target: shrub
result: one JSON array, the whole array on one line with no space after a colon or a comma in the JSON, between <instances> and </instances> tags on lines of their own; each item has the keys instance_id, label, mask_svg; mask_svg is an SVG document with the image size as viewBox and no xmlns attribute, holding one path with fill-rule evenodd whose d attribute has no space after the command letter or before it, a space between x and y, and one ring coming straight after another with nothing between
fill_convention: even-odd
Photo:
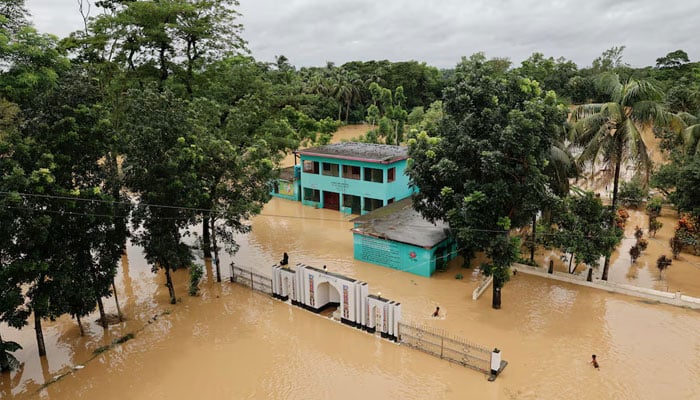
<instances>
[{"instance_id":1,"label":"shrub","mask_svg":"<svg viewBox=\"0 0 700 400\"><path fill-rule=\"evenodd\" d=\"M639 246L637 245L635 245L630 248L629 252L631 259L633 265L641 254L641 250Z\"/></svg>"},{"instance_id":2,"label":"shrub","mask_svg":"<svg viewBox=\"0 0 700 400\"><path fill-rule=\"evenodd\" d=\"M663 255L657 259L657 268L659 269L660 273L661 274L662 274L664 270L670 266L672 262L672 259Z\"/></svg>"},{"instance_id":3,"label":"shrub","mask_svg":"<svg viewBox=\"0 0 700 400\"><path fill-rule=\"evenodd\" d=\"M655 219L650 219L649 226L649 232L650 236L654 237L656 235L657 231L661 229L663 225L663 223L659 221L654 218Z\"/></svg>"},{"instance_id":4,"label":"shrub","mask_svg":"<svg viewBox=\"0 0 700 400\"><path fill-rule=\"evenodd\" d=\"M638 245L641 251L645 251L647 249L648 245L648 241L645 239L639 239L637 242L637 247Z\"/></svg>"},{"instance_id":5,"label":"shrub","mask_svg":"<svg viewBox=\"0 0 700 400\"><path fill-rule=\"evenodd\" d=\"M617 213L616 220L616 224L620 229L624 229L626 223L629 218L629 213L623 208L618 208Z\"/></svg>"},{"instance_id":6,"label":"shrub","mask_svg":"<svg viewBox=\"0 0 700 400\"><path fill-rule=\"evenodd\" d=\"M638 242L643 236L643 230L638 226L636 226L634 235Z\"/></svg>"},{"instance_id":7,"label":"shrub","mask_svg":"<svg viewBox=\"0 0 700 400\"><path fill-rule=\"evenodd\" d=\"M669 240L669 245L670 245L673 256L674 259L678 259L678 255L679 255L683 247L683 243L676 235Z\"/></svg>"},{"instance_id":8,"label":"shrub","mask_svg":"<svg viewBox=\"0 0 700 400\"><path fill-rule=\"evenodd\" d=\"M188 292L190 296L197 296L199 292L199 288L198 285L203 275L203 267L199 264L192 264L189 269L190 279L189 290Z\"/></svg>"},{"instance_id":9,"label":"shrub","mask_svg":"<svg viewBox=\"0 0 700 400\"><path fill-rule=\"evenodd\" d=\"M634 179L630 181L622 183L621 187L618 194L619 196L620 202L623 206L635 208L639 207L642 203L647 195L647 192L643 189L642 185L638 179Z\"/></svg>"},{"instance_id":10,"label":"shrub","mask_svg":"<svg viewBox=\"0 0 700 400\"><path fill-rule=\"evenodd\" d=\"M647 204L646 208L647 212L650 217L650 219L658 217L660 215L662 207L662 199L658 197L651 199Z\"/></svg>"}]
</instances>

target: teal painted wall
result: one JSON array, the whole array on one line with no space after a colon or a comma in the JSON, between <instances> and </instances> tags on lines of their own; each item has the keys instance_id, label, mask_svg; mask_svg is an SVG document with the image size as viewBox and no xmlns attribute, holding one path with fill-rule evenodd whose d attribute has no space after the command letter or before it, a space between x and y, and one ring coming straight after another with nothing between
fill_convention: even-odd
<instances>
[{"instance_id":1,"label":"teal painted wall","mask_svg":"<svg viewBox=\"0 0 700 400\"><path fill-rule=\"evenodd\" d=\"M393 241L353 233L354 253L354 258L366 262L387 267L422 276L429 277L435 272L436 265L435 264L434 249L426 249L419 247ZM412 251L416 257L411 257Z\"/></svg>"},{"instance_id":2,"label":"teal painted wall","mask_svg":"<svg viewBox=\"0 0 700 400\"><path fill-rule=\"evenodd\" d=\"M343 204L342 195L345 194L357 196L363 199L366 197L381 200L384 205L388 204L388 200L392 198L397 201L410 196L414 192L409 186L409 179L405 172L407 160L403 160L390 164L381 164L350 160L345 160L313 156L301 156L301 166L304 161L318 161L320 174L315 174L303 172L303 167L301 174L301 186L300 191L303 204L318 207L324 207L323 193L321 193L320 201L317 202L303 199L304 187L321 191L335 192L340 194L340 211L349 213L351 209ZM383 170L383 183L364 181L364 167ZM355 166L361 168L361 180L342 178L343 166ZM337 164L340 176L336 177L323 175L322 162ZM388 171L391 167L396 169L394 182L388 182ZM364 207L364 200L361 200L362 214L369 212Z\"/></svg>"}]
</instances>

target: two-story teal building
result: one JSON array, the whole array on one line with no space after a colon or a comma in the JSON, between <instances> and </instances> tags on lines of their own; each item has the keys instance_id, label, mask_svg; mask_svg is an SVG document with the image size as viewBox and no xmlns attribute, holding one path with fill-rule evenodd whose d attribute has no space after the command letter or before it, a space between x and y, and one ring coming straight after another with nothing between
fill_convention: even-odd
<instances>
[{"instance_id":1,"label":"two-story teal building","mask_svg":"<svg viewBox=\"0 0 700 400\"><path fill-rule=\"evenodd\" d=\"M409 186L409 178L405 173L408 156L408 151L406 147L379 144L342 142L297 151L301 167L299 185L302 203L306 205L336 210L349 214L364 214L410 196L415 190Z\"/></svg>"}]
</instances>

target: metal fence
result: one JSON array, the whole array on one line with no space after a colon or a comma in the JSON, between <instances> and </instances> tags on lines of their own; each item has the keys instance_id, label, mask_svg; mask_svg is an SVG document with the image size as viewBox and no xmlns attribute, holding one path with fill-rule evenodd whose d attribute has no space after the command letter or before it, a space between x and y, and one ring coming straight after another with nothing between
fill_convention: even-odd
<instances>
[{"instance_id":1,"label":"metal fence","mask_svg":"<svg viewBox=\"0 0 700 400\"><path fill-rule=\"evenodd\" d=\"M490 374L491 350L483 346L472 343L462 338L452 336L441 330L427 327L420 327L405 323L399 322L399 341L400 343L432 355L469 368L488 374Z\"/></svg>"},{"instance_id":2,"label":"metal fence","mask_svg":"<svg viewBox=\"0 0 700 400\"><path fill-rule=\"evenodd\" d=\"M254 290L260 291L270 295L272 294L272 282L270 278L266 276L258 274L249 269L242 267L232 265L231 268L232 275L231 276L231 281L247 286Z\"/></svg>"}]
</instances>

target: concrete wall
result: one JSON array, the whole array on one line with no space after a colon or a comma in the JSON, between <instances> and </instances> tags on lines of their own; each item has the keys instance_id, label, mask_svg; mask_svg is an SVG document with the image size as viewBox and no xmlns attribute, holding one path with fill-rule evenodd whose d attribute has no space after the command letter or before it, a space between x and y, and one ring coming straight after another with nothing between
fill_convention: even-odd
<instances>
[{"instance_id":1,"label":"concrete wall","mask_svg":"<svg viewBox=\"0 0 700 400\"><path fill-rule=\"evenodd\" d=\"M358 260L411 273L422 276L429 277L435 270L434 250L426 249L397 242L354 233L353 238L354 258Z\"/></svg>"},{"instance_id":2,"label":"concrete wall","mask_svg":"<svg viewBox=\"0 0 700 400\"><path fill-rule=\"evenodd\" d=\"M559 272L548 273L546 269L540 267L536 267L520 264L513 264L513 268L517 269L518 273L524 273L538 276L545 278L589 287L627 295L668 304L696 309L700 309L700 299L684 295L680 292L672 293L625 284L599 280L592 282L585 281L587 274L575 275Z\"/></svg>"}]
</instances>

